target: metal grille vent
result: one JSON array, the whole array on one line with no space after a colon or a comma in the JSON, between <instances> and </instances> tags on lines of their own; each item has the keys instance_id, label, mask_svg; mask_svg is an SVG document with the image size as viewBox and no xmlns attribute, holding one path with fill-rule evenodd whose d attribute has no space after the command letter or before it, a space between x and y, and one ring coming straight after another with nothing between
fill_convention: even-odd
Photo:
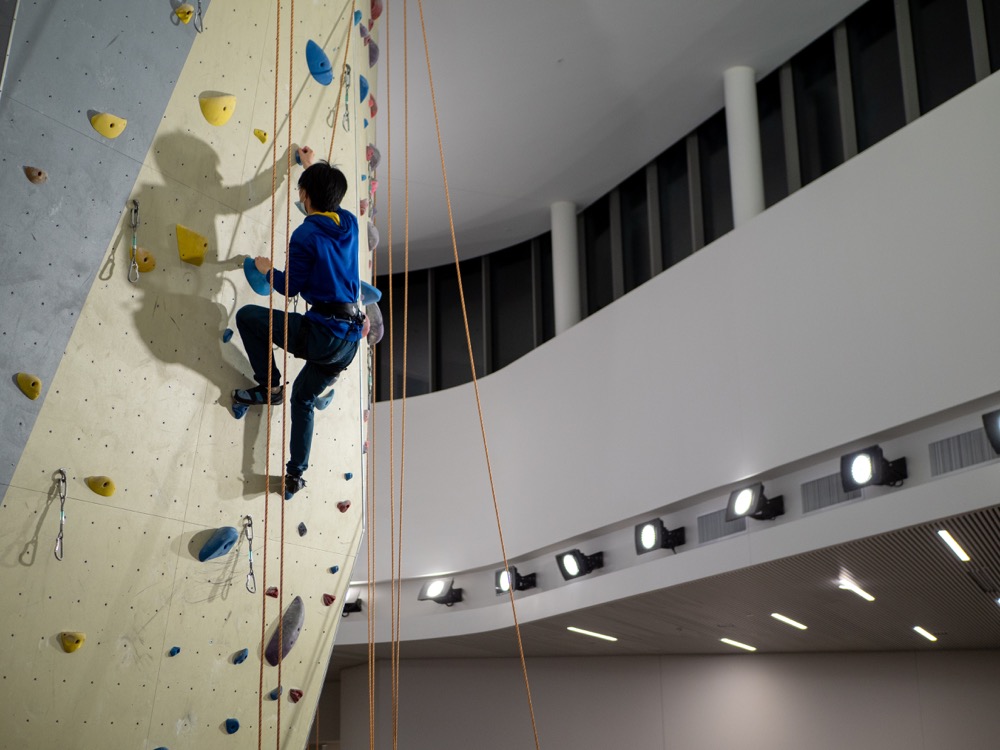
<instances>
[{"instance_id":1,"label":"metal grille vent","mask_svg":"<svg viewBox=\"0 0 1000 750\"><path fill-rule=\"evenodd\" d=\"M803 512L807 513L837 504L861 498L862 494L861 490L856 490L849 493L844 492L840 474L837 473L801 484L801 490L803 506Z\"/></svg>"},{"instance_id":2,"label":"metal grille vent","mask_svg":"<svg viewBox=\"0 0 1000 750\"><path fill-rule=\"evenodd\" d=\"M932 476L936 476L988 461L997 457L991 446L983 428L980 428L929 444Z\"/></svg>"},{"instance_id":3,"label":"metal grille vent","mask_svg":"<svg viewBox=\"0 0 1000 750\"><path fill-rule=\"evenodd\" d=\"M699 543L711 541L726 536L746 530L746 519L742 518L729 522L725 520L726 508L697 517Z\"/></svg>"}]
</instances>

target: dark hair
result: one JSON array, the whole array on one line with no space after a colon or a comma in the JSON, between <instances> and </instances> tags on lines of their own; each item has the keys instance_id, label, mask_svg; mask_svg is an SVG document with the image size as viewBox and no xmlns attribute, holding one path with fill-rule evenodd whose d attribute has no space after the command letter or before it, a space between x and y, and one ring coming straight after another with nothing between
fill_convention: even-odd
<instances>
[{"instance_id":1,"label":"dark hair","mask_svg":"<svg viewBox=\"0 0 1000 750\"><path fill-rule=\"evenodd\" d=\"M313 209L322 212L329 212L338 209L347 189L347 179L340 170L324 161L318 161L310 166L303 172L298 181L298 187L305 189Z\"/></svg>"}]
</instances>

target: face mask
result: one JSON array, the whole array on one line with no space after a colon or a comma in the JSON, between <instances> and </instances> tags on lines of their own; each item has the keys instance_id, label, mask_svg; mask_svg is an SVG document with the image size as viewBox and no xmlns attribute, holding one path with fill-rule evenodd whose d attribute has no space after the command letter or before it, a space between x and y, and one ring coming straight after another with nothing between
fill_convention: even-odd
<instances>
[{"instance_id":1,"label":"face mask","mask_svg":"<svg viewBox=\"0 0 1000 750\"><path fill-rule=\"evenodd\" d=\"M295 201L295 205L300 211L303 215L307 215L307 212L303 202L301 201Z\"/></svg>"}]
</instances>

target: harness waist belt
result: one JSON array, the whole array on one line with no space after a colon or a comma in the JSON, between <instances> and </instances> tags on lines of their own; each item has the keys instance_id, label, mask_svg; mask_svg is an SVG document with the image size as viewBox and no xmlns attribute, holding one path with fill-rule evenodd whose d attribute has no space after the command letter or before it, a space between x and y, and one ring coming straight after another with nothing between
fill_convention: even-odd
<instances>
[{"instance_id":1,"label":"harness waist belt","mask_svg":"<svg viewBox=\"0 0 1000 750\"><path fill-rule=\"evenodd\" d=\"M364 317L357 304L350 303L328 302L317 302L312 305L312 309L323 317L355 322Z\"/></svg>"}]
</instances>

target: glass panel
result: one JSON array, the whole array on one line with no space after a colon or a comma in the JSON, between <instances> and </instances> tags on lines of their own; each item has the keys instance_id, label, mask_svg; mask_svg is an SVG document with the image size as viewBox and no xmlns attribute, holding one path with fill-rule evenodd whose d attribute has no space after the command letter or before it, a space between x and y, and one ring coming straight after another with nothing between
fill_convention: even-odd
<instances>
[{"instance_id":1,"label":"glass panel","mask_svg":"<svg viewBox=\"0 0 1000 750\"><path fill-rule=\"evenodd\" d=\"M714 115L697 129L701 174L702 204L706 245L731 230L734 227L728 153L728 141L724 109Z\"/></svg>"},{"instance_id":2,"label":"glass panel","mask_svg":"<svg viewBox=\"0 0 1000 750\"><path fill-rule=\"evenodd\" d=\"M905 125L905 114L893 0L871 0L847 19L846 24L850 56L851 74L859 152L867 148Z\"/></svg>"},{"instance_id":3,"label":"glass panel","mask_svg":"<svg viewBox=\"0 0 1000 750\"><path fill-rule=\"evenodd\" d=\"M757 83L757 93L765 200L765 206L770 207L788 195L787 167L782 116L779 72L777 70Z\"/></svg>"},{"instance_id":4,"label":"glass panel","mask_svg":"<svg viewBox=\"0 0 1000 750\"><path fill-rule=\"evenodd\" d=\"M531 242L526 242L494 253L488 257L490 286L492 343L492 369L496 371L534 349L534 325Z\"/></svg>"},{"instance_id":5,"label":"glass panel","mask_svg":"<svg viewBox=\"0 0 1000 750\"><path fill-rule=\"evenodd\" d=\"M384 321L384 332L382 341L376 347L375 365L376 393L376 400L381 401L387 400L389 396L389 342L390 338L389 279L387 275L376 277L375 285L382 293L382 298L379 305Z\"/></svg>"},{"instance_id":6,"label":"glass panel","mask_svg":"<svg viewBox=\"0 0 1000 750\"><path fill-rule=\"evenodd\" d=\"M609 201L608 196L604 196L584 211L584 232L586 267L587 300L588 314L592 314L612 302L614 298L612 268Z\"/></svg>"},{"instance_id":7,"label":"glass panel","mask_svg":"<svg viewBox=\"0 0 1000 750\"><path fill-rule=\"evenodd\" d=\"M428 271L410 271L407 359L407 395L418 395L430 392L430 360L428 348ZM396 318L393 333L393 352L395 376L395 399L402 396L404 305L404 274L398 273L392 277L393 309ZM385 331L383 339L379 345L378 368L378 384L379 400L384 400L389 392L389 345L391 324L388 285L385 277L379 277L378 288L384 292L380 306L385 323Z\"/></svg>"},{"instance_id":8,"label":"glass panel","mask_svg":"<svg viewBox=\"0 0 1000 750\"><path fill-rule=\"evenodd\" d=\"M910 0L910 8L921 112L927 112L973 84L975 79L971 40L966 0Z\"/></svg>"},{"instance_id":9,"label":"glass panel","mask_svg":"<svg viewBox=\"0 0 1000 750\"><path fill-rule=\"evenodd\" d=\"M668 149L657 159L662 265L666 269L687 257L693 252L690 197L686 145L683 140Z\"/></svg>"},{"instance_id":10,"label":"glass panel","mask_svg":"<svg viewBox=\"0 0 1000 750\"><path fill-rule=\"evenodd\" d=\"M807 184L843 162L843 149L839 113L833 39L832 32L828 32L810 45L792 59L794 89L802 184Z\"/></svg>"},{"instance_id":11,"label":"glass panel","mask_svg":"<svg viewBox=\"0 0 1000 750\"><path fill-rule=\"evenodd\" d=\"M988 39L991 72L995 72L1000 69L1000 0L984 0L983 4L984 8L986 30Z\"/></svg>"},{"instance_id":12,"label":"glass panel","mask_svg":"<svg viewBox=\"0 0 1000 750\"><path fill-rule=\"evenodd\" d=\"M621 213L624 284L624 291L628 292L648 280L652 276L649 243L649 224L645 170L641 170L622 183L619 189Z\"/></svg>"},{"instance_id":13,"label":"glass panel","mask_svg":"<svg viewBox=\"0 0 1000 750\"><path fill-rule=\"evenodd\" d=\"M436 336L435 341L436 389L443 389L471 381L471 373L457 277L454 263L435 268L435 316ZM462 282L475 361L477 377L485 375L485 357L483 327L482 258L474 258L461 262Z\"/></svg>"},{"instance_id":14,"label":"glass panel","mask_svg":"<svg viewBox=\"0 0 1000 750\"><path fill-rule=\"evenodd\" d=\"M547 233L538 238L538 243L540 258L540 270L541 276L540 285L542 320L542 341L547 341L555 336L554 295L552 259L551 233Z\"/></svg>"}]
</instances>

